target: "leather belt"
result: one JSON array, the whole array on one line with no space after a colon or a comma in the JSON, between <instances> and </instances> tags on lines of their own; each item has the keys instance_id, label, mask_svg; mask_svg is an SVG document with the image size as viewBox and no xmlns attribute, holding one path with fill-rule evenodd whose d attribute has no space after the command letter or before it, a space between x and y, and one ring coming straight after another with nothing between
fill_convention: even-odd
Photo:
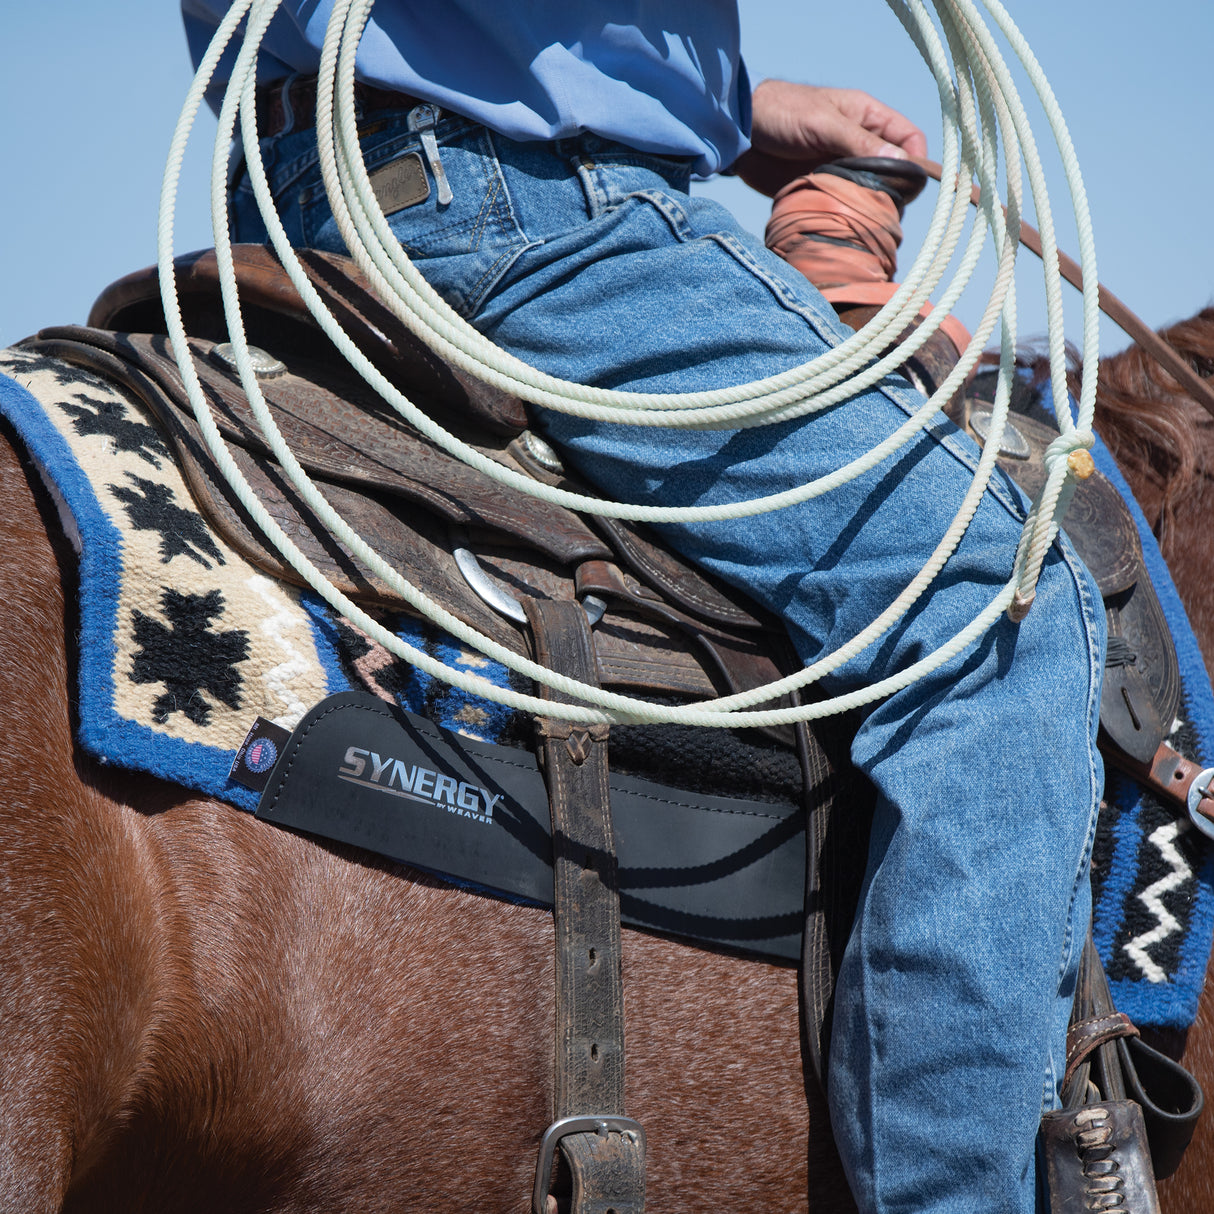
<instances>
[{"instance_id":1,"label":"leather belt","mask_svg":"<svg viewBox=\"0 0 1214 1214\"><path fill-rule=\"evenodd\" d=\"M276 135L288 130L307 128L315 124L317 88L317 76L301 76L291 80L284 78L259 86L257 90L257 122L259 137L264 138ZM361 115L379 111L407 110L424 103L422 99L403 93L355 82L355 105Z\"/></svg>"}]
</instances>

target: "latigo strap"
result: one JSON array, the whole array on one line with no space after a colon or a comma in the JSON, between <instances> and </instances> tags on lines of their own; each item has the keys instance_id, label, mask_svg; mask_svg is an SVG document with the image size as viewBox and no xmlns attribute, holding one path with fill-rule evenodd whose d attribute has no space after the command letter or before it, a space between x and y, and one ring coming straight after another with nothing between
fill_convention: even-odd
<instances>
[{"instance_id":1,"label":"latigo strap","mask_svg":"<svg viewBox=\"0 0 1214 1214\"><path fill-rule=\"evenodd\" d=\"M533 1204L535 1214L545 1214L554 1144L558 1143L573 1176L573 1214L640 1214L644 1207L645 1145L642 1127L624 1116L624 1038L622 953L617 872L609 799L606 726L582 727L552 717L536 719L552 820L556 954L556 1049L555 1118L541 1146ZM590 682L595 676L594 648L584 609L576 601L537 599L526 603L538 660L577 679ZM547 687L541 694L554 701L558 696Z\"/></svg>"}]
</instances>

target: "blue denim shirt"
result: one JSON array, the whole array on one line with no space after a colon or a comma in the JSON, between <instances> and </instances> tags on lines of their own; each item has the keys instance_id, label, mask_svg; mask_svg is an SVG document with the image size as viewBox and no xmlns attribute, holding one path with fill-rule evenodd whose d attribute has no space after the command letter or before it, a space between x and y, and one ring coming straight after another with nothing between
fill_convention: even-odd
<instances>
[{"instance_id":1,"label":"blue denim shirt","mask_svg":"<svg viewBox=\"0 0 1214 1214\"><path fill-rule=\"evenodd\" d=\"M492 0L378 0L359 46L357 65L360 80L429 100L518 141L551 140L590 132L646 152L692 159L695 173L705 177L732 163L748 146L751 88L739 52L739 20L736 0L602 0L582 4L561 0L531 0L523 6ZM267 31L258 76L267 81L297 72L316 73L332 0L285 0ZM181 0L190 53L197 64L229 5L228 0ZM234 59L234 52L226 58L213 82L216 98Z\"/></svg>"}]
</instances>

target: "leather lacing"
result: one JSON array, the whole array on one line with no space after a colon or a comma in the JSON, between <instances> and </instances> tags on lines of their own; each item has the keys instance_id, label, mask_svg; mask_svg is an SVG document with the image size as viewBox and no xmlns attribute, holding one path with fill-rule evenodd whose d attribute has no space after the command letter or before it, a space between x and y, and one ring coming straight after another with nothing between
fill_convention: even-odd
<instances>
[{"instance_id":1,"label":"leather lacing","mask_svg":"<svg viewBox=\"0 0 1214 1214\"><path fill-rule=\"evenodd\" d=\"M1083 1109L1076 1115L1072 1133L1081 1162L1084 1185L1083 1197L1086 1208L1093 1211L1126 1209L1126 1196L1125 1181L1115 1156L1112 1125L1109 1110L1098 1104Z\"/></svg>"}]
</instances>

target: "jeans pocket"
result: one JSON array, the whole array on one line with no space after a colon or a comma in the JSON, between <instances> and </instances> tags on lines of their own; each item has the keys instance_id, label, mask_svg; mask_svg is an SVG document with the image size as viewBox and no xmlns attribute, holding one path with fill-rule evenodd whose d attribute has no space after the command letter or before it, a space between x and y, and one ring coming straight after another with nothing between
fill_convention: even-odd
<instances>
[{"instance_id":1,"label":"jeans pocket","mask_svg":"<svg viewBox=\"0 0 1214 1214\"><path fill-rule=\"evenodd\" d=\"M388 226L406 254L413 260L425 263L426 276L456 310L466 317L473 315L486 293L529 243L517 221L488 130L462 119L438 125L438 153L451 190L451 202L441 204L428 155L417 134L408 130L405 117L386 123L363 141L363 158L369 177L407 156L416 156L430 190L424 198L386 215ZM348 251L332 214L318 167L314 176L297 193L299 229L305 245L338 253Z\"/></svg>"}]
</instances>

